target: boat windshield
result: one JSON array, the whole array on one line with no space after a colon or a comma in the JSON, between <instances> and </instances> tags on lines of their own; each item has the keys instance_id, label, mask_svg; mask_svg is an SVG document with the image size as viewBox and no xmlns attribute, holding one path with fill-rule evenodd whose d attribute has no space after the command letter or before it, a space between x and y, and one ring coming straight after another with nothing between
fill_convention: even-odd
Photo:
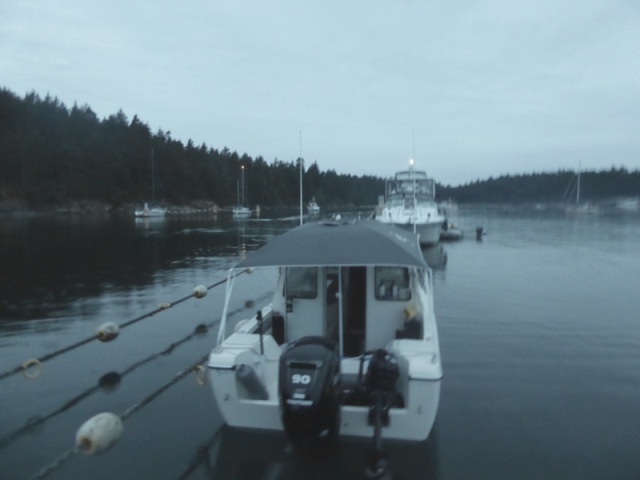
<instances>
[{"instance_id":1,"label":"boat windshield","mask_svg":"<svg viewBox=\"0 0 640 480\"><path fill-rule=\"evenodd\" d=\"M376 300L398 300L405 301L411 299L411 294L409 286L409 273L407 268L401 267L375 267Z\"/></svg>"},{"instance_id":2,"label":"boat windshield","mask_svg":"<svg viewBox=\"0 0 640 480\"><path fill-rule=\"evenodd\" d=\"M396 174L395 180L389 183L389 189L387 193L388 201L397 203L398 205L402 205L403 198L412 197L415 195L418 201L425 200L433 200L435 196L435 181L430 178L400 178L400 180Z\"/></svg>"},{"instance_id":3,"label":"boat windshield","mask_svg":"<svg viewBox=\"0 0 640 480\"><path fill-rule=\"evenodd\" d=\"M400 206L407 208L413 208L414 196L419 205L430 203L434 201L435 191L435 183L433 179L425 179L397 180L390 183L387 198L387 203L389 207Z\"/></svg>"}]
</instances>

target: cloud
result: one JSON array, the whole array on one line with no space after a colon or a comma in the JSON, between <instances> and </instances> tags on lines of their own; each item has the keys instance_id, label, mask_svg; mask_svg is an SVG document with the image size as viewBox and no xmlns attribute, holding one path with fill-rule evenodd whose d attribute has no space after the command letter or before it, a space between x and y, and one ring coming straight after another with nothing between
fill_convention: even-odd
<instances>
[{"instance_id":1,"label":"cloud","mask_svg":"<svg viewBox=\"0 0 640 480\"><path fill-rule=\"evenodd\" d=\"M285 0L270 2L156 2L153 6L116 0L104 4L75 1L59 4L12 1L3 5L0 20L0 57L4 86L22 94L30 90L55 95L68 104L87 103L102 117L122 109L131 117L136 114L154 129L171 130L174 137L262 157L290 161L299 155L299 134L303 131L303 155L323 168L351 174L391 175L414 154L440 182L453 184L501 174L572 168L581 160L584 168L607 168L613 163L639 169L639 64L635 59L640 48L640 7L633 2L597 0L554 2L548 0L515 2L505 0L377 3L360 0L309 4Z\"/></svg>"}]
</instances>

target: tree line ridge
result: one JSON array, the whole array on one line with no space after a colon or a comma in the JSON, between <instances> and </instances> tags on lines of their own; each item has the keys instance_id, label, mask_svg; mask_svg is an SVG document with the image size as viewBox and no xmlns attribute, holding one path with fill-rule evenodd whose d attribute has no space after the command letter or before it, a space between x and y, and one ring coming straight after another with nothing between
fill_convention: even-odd
<instances>
[{"instance_id":1,"label":"tree line ridge","mask_svg":"<svg viewBox=\"0 0 640 480\"><path fill-rule=\"evenodd\" d=\"M241 166L244 166L247 204L264 207L295 206L299 201L299 159L267 161L260 156L254 158L225 148L221 150L172 138L170 132L159 130L154 133L136 114L130 121L122 110L101 120L88 105L67 107L56 98L31 92L21 98L7 89L0 89L0 201L18 200L35 209L78 201L100 202L115 207L140 203L151 200L151 186L155 185L156 199L165 205L185 205L206 201L225 206L236 202ZM453 199L458 202L560 202L575 172L559 171L554 173L535 173L523 175L507 175L457 186L436 186L440 199ZM374 205L384 192L385 178L339 174L334 170L321 171L316 162L304 165L303 186L305 202L313 196L320 205ZM600 172L583 172L581 176L585 199L596 200L618 196L640 196L640 172L612 167Z\"/></svg>"}]
</instances>

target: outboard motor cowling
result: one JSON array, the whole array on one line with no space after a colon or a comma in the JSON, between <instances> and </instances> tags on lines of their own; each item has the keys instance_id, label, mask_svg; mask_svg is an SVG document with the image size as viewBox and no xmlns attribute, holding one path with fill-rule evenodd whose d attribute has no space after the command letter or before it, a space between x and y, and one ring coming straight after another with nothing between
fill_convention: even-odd
<instances>
[{"instance_id":1,"label":"outboard motor cowling","mask_svg":"<svg viewBox=\"0 0 640 480\"><path fill-rule=\"evenodd\" d=\"M340 357L335 344L322 337L304 337L287 345L280 358L279 389L283 424L285 431L294 442L315 443L331 439L337 435L340 423L339 413L340 377Z\"/></svg>"}]
</instances>

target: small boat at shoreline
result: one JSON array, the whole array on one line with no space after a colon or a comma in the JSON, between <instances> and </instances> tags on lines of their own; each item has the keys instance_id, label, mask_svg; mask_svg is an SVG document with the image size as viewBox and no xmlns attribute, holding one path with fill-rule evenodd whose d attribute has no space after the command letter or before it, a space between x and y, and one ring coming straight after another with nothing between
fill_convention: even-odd
<instances>
[{"instance_id":1,"label":"small boat at shoreline","mask_svg":"<svg viewBox=\"0 0 640 480\"><path fill-rule=\"evenodd\" d=\"M211 352L207 365L215 401L226 423L232 427L284 431L295 444L321 444L340 436L373 438L376 445L384 438L414 441L426 440L433 426L439 403L442 369L433 299L432 275L414 235L397 227L370 221L310 223L295 228L271 241L230 270L217 344ZM229 323L228 312L236 273L253 268L277 268L278 274L271 302L258 310L254 317L239 321L233 328Z\"/></svg>"},{"instance_id":2,"label":"small boat at shoreline","mask_svg":"<svg viewBox=\"0 0 640 480\"><path fill-rule=\"evenodd\" d=\"M640 199L637 197L631 197L627 198L618 199L615 204L615 208L622 211L627 212L636 212L640 210Z\"/></svg>"},{"instance_id":3,"label":"small boat at shoreline","mask_svg":"<svg viewBox=\"0 0 640 480\"><path fill-rule=\"evenodd\" d=\"M579 164L575 179L575 185L572 180L565 193L565 198L568 191L570 200L573 196L575 199L575 203L568 204L565 208L565 213L572 215L585 215L598 214L600 211L599 207L588 202L581 202L580 195L581 197L581 169Z\"/></svg>"},{"instance_id":4,"label":"small boat at shoreline","mask_svg":"<svg viewBox=\"0 0 640 480\"><path fill-rule=\"evenodd\" d=\"M310 202L309 202L307 206L307 210L308 214L312 215L319 214L320 210L320 208L316 202L314 197L313 196Z\"/></svg>"},{"instance_id":5,"label":"small boat at shoreline","mask_svg":"<svg viewBox=\"0 0 640 480\"><path fill-rule=\"evenodd\" d=\"M166 214L168 209L163 207L155 206L156 192L155 158L153 150L151 152L150 164L151 172L151 193L152 205L150 208L149 203L145 202L142 209L136 209L134 212L135 217L147 218L154 217L164 217Z\"/></svg>"},{"instance_id":6,"label":"small boat at shoreline","mask_svg":"<svg viewBox=\"0 0 640 480\"><path fill-rule=\"evenodd\" d=\"M443 224L442 229L440 233L440 241L456 241L464 239L464 232L460 229L454 224L448 222L446 219Z\"/></svg>"},{"instance_id":7,"label":"small boat at shoreline","mask_svg":"<svg viewBox=\"0 0 640 480\"><path fill-rule=\"evenodd\" d=\"M144 203L143 209L135 211L135 216L144 218L155 217L164 217L166 214L168 209L163 207L150 207L148 203Z\"/></svg>"},{"instance_id":8,"label":"small boat at shoreline","mask_svg":"<svg viewBox=\"0 0 640 480\"><path fill-rule=\"evenodd\" d=\"M232 208L232 215L235 217L248 217L251 215L251 211L248 207L239 205L241 206L236 206Z\"/></svg>"}]
</instances>

